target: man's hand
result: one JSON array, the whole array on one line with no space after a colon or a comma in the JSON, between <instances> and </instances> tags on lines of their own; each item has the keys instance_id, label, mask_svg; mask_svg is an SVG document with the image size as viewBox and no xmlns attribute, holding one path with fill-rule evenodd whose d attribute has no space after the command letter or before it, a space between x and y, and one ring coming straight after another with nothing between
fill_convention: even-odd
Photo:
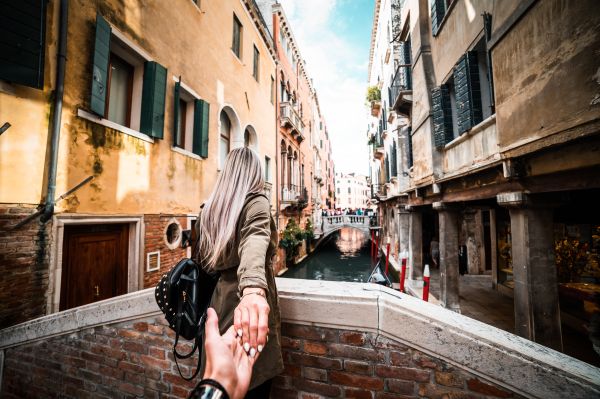
<instances>
[{"instance_id":1,"label":"man's hand","mask_svg":"<svg viewBox=\"0 0 600 399\"><path fill-rule=\"evenodd\" d=\"M250 357L243 348L241 340L237 337L233 325L221 336L219 332L218 323L218 318L214 309L209 308L207 320L205 326L205 338L206 368L203 378L207 378L215 380L223 385L231 399L240 399L244 397L248 389L252 373L252 367L256 358Z\"/></svg>"}]
</instances>

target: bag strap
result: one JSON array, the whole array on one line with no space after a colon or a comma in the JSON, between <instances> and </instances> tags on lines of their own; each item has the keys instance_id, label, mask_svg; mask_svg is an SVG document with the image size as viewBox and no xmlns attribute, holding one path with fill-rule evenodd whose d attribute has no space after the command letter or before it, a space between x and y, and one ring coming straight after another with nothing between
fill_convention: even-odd
<instances>
[{"instance_id":1,"label":"bag strap","mask_svg":"<svg viewBox=\"0 0 600 399\"><path fill-rule=\"evenodd\" d=\"M201 367L202 341L203 331L199 331L195 338L193 347L191 351L187 354L183 355L177 352L176 348L178 343L179 337L179 333L181 325L182 311L183 305L181 300L178 305L177 318L175 333L176 333L175 340L173 347L173 353L176 365L178 372L183 379L189 381L195 378L199 372ZM187 377L183 375L181 371L178 363L178 359L185 359L189 358L194 355L197 349L198 351L198 362L196 370L191 376ZM205 315L204 314L199 322L199 326L203 324Z\"/></svg>"}]
</instances>

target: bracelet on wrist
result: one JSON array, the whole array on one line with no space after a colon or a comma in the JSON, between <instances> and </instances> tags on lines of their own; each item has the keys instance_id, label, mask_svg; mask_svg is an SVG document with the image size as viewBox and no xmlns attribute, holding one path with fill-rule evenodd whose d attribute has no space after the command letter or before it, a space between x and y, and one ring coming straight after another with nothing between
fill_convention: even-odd
<instances>
[{"instance_id":1,"label":"bracelet on wrist","mask_svg":"<svg viewBox=\"0 0 600 399\"><path fill-rule=\"evenodd\" d=\"M266 295L264 291L262 290L258 291L253 291L245 293L240 297L243 298L246 296L254 294L258 295L266 299Z\"/></svg>"},{"instance_id":2,"label":"bracelet on wrist","mask_svg":"<svg viewBox=\"0 0 600 399\"><path fill-rule=\"evenodd\" d=\"M197 385L190 395L189 399L229 399L228 393L222 385L218 381L211 379L202 379Z\"/></svg>"}]
</instances>

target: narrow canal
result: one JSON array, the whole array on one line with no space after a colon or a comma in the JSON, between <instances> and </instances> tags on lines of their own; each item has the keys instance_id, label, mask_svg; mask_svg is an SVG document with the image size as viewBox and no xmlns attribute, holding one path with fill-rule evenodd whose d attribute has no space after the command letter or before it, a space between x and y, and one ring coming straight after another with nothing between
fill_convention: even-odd
<instances>
[{"instance_id":1,"label":"narrow canal","mask_svg":"<svg viewBox=\"0 0 600 399\"><path fill-rule=\"evenodd\" d=\"M370 242L367 234L357 229L346 227L334 233L313 253L306 259L297 265L291 267L282 277L317 280L358 282L366 282L371 272L372 268L370 257Z\"/></svg>"}]
</instances>

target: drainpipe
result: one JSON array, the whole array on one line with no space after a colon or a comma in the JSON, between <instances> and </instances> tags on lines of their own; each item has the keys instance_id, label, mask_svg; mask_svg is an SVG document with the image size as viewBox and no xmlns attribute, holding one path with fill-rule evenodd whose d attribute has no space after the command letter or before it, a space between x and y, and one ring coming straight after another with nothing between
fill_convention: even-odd
<instances>
[{"instance_id":1,"label":"drainpipe","mask_svg":"<svg viewBox=\"0 0 600 399\"><path fill-rule=\"evenodd\" d=\"M49 168L46 195L41 221L45 223L52 217L54 210L54 200L56 189L56 180L59 144L61 119L63 102L66 55L67 28L68 8L68 0L60 0L59 33L56 80L56 87L53 107L50 144L50 151Z\"/></svg>"}]
</instances>

